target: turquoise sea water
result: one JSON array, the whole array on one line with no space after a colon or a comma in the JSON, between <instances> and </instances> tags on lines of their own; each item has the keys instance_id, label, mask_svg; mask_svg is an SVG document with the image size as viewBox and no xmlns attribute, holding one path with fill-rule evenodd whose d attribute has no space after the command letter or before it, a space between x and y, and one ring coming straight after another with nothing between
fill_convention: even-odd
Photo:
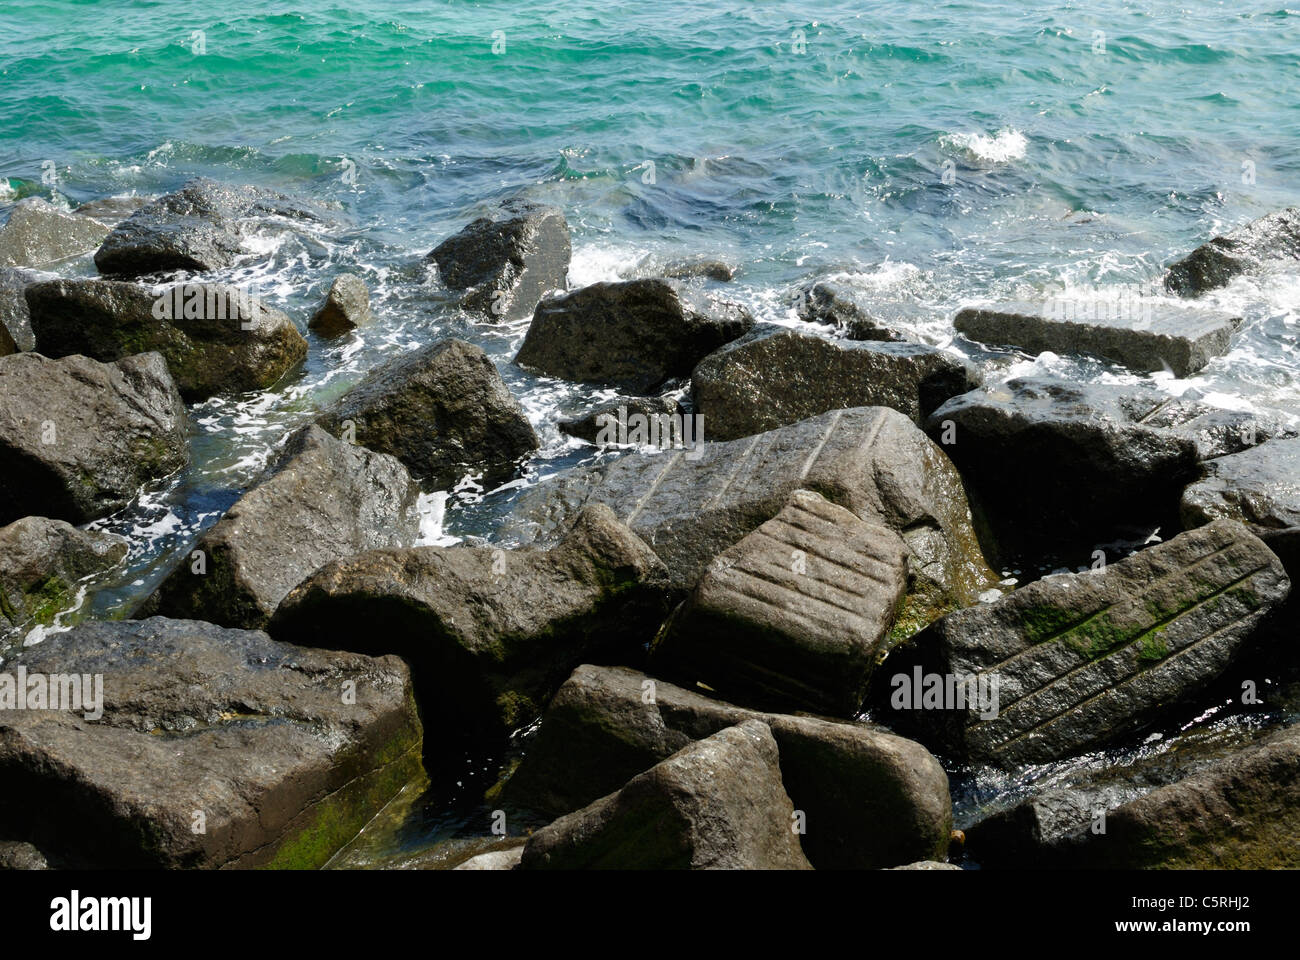
<instances>
[{"instance_id":1,"label":"turquoise sea water","mask_svg":"<svg viewBox=\"0 0 1300 960\"><path fill-rule=\"evenodd\" d=\"M588 456L553 426L591 396L580 387L531 376L508 365L524 329L468 325L429 285L421 256L486 207L519 191L562 206L574 231L573 285L647 272L666 257L720 255L741 266L732 294L764 319L790 320L789 289L813 277L836 273L900 315L915 337L971 355L999 377L1046 369L1084 378L1125 379L1122 370L1057 358L990 357L952 338L952 313L979 299L1037 296L1050 289L1119 291L1156 279L1163 264L1224 229L1300 199L1300 11L1274 2L1082 3L1041 10L1021 3L791 2L447 2L134 3L2 0L0 19L0 212L32 193L72 204L114 194L158 195L197 174L273 188L333 207L339 222L309 238L266 238L267 259L222 277L249 284L303 324L336 271L359 271L371 286L380 323L343 345L314 338L305 372L265 395L210 401L195 409L194 468L104 525L133 536L131 570L91 599L88 610L120 613L151 588L165 564L237 497L287 431L386 357L450 332L487 348L538 427L545 448L528 469L529 483ZM1238 281L1211 299L1247 317L1235 349L1192 381L1161 381L1173 393L1194 385L1225 406L1257 405L1300 416L1300 276L1282 273ZM430 538L485 536L513 492L453 497L443 517L431 506ZM62 272L93 273L88 257Z\"/></svg>"}]
</instances>

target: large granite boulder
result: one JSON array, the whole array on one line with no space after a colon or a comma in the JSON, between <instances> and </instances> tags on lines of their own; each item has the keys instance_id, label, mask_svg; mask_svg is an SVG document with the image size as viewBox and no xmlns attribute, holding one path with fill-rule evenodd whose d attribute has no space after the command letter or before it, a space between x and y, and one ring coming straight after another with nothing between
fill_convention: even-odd
<instances>
[{"instance_id":1,"label":"large granite boulder","mask_svg":"<svg viewBox=\"0 0 1300 960\"><path fill-rule=\"evenodd\" d=\"M947 777L937 760L919 744L866 724L834 722L815 717L753 712L623 667L578 666L552 700L537 734L527 744L524 759L504 786L500 799L511 805L556 817L587 805L692 742L753 718L768 724L779 747L781 776L795 806L807 815L802 847L818 869L870 869L945 856L953 820Z\"/></svg>"},{"instance_id":2,"label":"large granite boulder","mask_svg":"<svg viewBox=\"0 0 1300 960\"><path fill-rule=\"evenodd\" d=\"M979 385L981 377L969 364L935 348L921 345L836 341L782 327L766 325L704 357L691 374L692 396L696 412L704 417L708 440L729 440L764 432L836 409L863 406L885 406L897 410L919 425L942 403Z\"/></svg>"},{"instance_id":3,"label":"large granite boulder","mask_svg":"<svg viewBox=\"0 0 1300 960\"><path fill-rule=\"evenodd\" d=\"M281 223L321 220L316 210L279 194L256 187L228 185L201 177L189 180L178 190L150 201L112 229L95 255L95 263L102 276L136 277L179 270L203 272L229 267L253 254L247 242L251 224L273 219Z\"/></svg>"},{"instance_id":4,"label":"large granite boulder","mask_svg":"<svg viewBox=\"0 0 1300 960\"><path fill-rule=\"evenodd\" d=\"M304 360L308 345L289 317L235 286L223 284L183 284L155 289L128 282L95 279L59 280L31 284L24 290L38 351L51 358L80 354L106 363L147 351L161 352L185 402L198 402L214 394L230 394L267 389Z\"/></svg>"},{"instance_id":5,"label":"large granite boulder","mask_svg":"<svg viewBox=\"0 0 1300 960\"><path fill-rule=\"evenodd\" d=\"M110 231L94 218L60 209L42 198L30 197L16 204L0 233L0 267L31 267L65 259L93 251Z\"/></svg>"},{"instance_id":6,"label":"large granite boulder","mask_svg":"<svg viewBox=\"0 0 1300 960\"><path fill-rule=\"evenodd\" d=\"M328 647L399 654L413 665L423 710L445 718L459 730L489 739L505 735L534 719L574 666L595 655L612 651L635 651L649 640L665 615L663 566L651 550L604 507L597 506L583 512L562 542L551 550L525 549L508 551L487 547L425 547L371 551L328 563L296 587L282 602L269 629L276 638Z\"/></svg>"},{"instance_id":7,"label":"large granite boulder","mask_svg":"<svg viewBox=\"0 0 1300 960\"><path fill-rule=\"evenodd\" d=\"M888 638L907 589L907 547L896 532L878 523L865 521L813 492L796 490L782 510L714 559L691 593L654 640L651 663L656 670L706 684L724 698L771 708L804 709L852 718L865 697L868 675L886 652Z\"/></svg>"},{"instance_id":8,"label":"large granite boulder","mask_svg":"<svg viewBox=\"0 0 1300 960\"><path fill-rule=\"evenodd\" d=\"M1012 303L959 310L954 320L955 329L971 339L990 345L1010 346L1033 355L1048 351L1060 354L1085 354L1106 358L1141 373L1170 369L1178 378L1186 378L1205 367L1212 358L1228 353L1231 336L1241 324L1241 318L1223 312L1144 301L1130 307L1125 301L1080 309L1071 301L1049 301L1042 303Z\"/></svg>"},{"instance_id":9,"label":"large granite boulder","mask_svg":"<svg viewBox=\"0 0 1300 960\"><path fill-rule=\"evenodd\" d=\"M781 781L777 747L770 730L759 720L748 720L689 745L628 782L620 790L558 820L528 837L517 869L812 869L800 847L795 811Z\"/></svg>"},{"instance_id":10,"label":"large granite boulder","mask_svg":"<svg viewBox=\"0 0 1300 960\"><path fill-rule=\"evenodd\" d=\"M113 512L130 503L142 486L175 473L188 463L188 421L183 402L160 354L144 353L104 364L79 355L55 360L30 352L0 358L0 457L6 466L0 473L0 524L35 514L80 524Z\"/></svg>"},{"instance_id":11,"label":"large granite boulder","mask_svg":"<svg viewBox=\"0 0 1300 960\"><path fill-rule=\"evenodd\" d=\"M779 512L796 489L811 490L869 522L882 524L899 534L908 547L909 597L898 623L906 631L916 629L945 611L972 604L997 579L987 567L975 538L961 478L941 450L902 414L886 408L871 407L835 411L747 439L701 444L691 451L629 453L606 465L577 470L533 487L521 495L498 535L505 543L550 541L587 503L606 503L665 561L674 589L683 595L698 582L711 560Z\"/></svg>"},{"instance_id":12,"label":"large granite boulder","mask_svg":"<svg viewBox=\"0 0 1300 960\"><path fill-rule=\"evenodd\" d=\"M83 531L63 521L33 516L19 519L0 528L0 640L20 636L34 625L50 626L56 615L76 604L78 585L84 579L112 568L124 559L128 551L126 539L101 531Z\"/></svg>"},{"instance_id":13,"label":"large granite boulder","mask_svg":"<svg viewBox=\"0 0 1300 960\"><path fill-rule=\"evenodd\" d=\"M490 217L480 217L437 246L425 259L436 262L442 282L451 290L462 291L461 305L480 319L492 322L510 322L528 317L546 292L566 288L571 252L569 228L561 209L520 198L507 199Z\"/></svg>"},{"instance_id":14,"label":"large granite boulder","mask_svg":"<svg viewBox=\"0 0 1300 960\"><path fill-rule=\"evenodd\" d=\"M267 474L237 501L216 524L203 534L137 614L206 620L226 627L264 628L285 594L325 563L367 550L411 545L419 535L418 490L406 470L396 459L334 438L313 424L296 430Z\"/></svg>"},{"instance_id":15,"label":"large granite boulder","mask_svg":"<svg viewBox=\"0 0 1300 960\"><path fill-rule=\"evenodd\" d=\"M697 289L672 280L649 278L617 282L602 282L541 300L514 362L538 372L563 379L609 385L636 394L654 393L670 379L688 377L698 362L715 349L749 331L754 319L744 307L715 299Z\"/></svg>"},{"instance_id":16,"label":"large granite boulder","mask_svg":"<svg viewBox=\"0 0 1300 960\"><path fill-rule=\"evenodd\" d=\"M1196 296L1225 285L1236 276L1252 271L1269 261L1300 261L1300 208L1293 207L1269 214L1203 244L1186 257L1170 265L1165 278L1165 285L1170 291L1183 296Z\"/></svg>"},{"instance_id":17,"label":"large granite boulder","mask_svg":"<svg viewBox=\"0 0 1300 960\"><path fill-rule=\"evenodd\" d=\"M57 709L7 710L0 731L0 835L31 842L69 866L92 868L318 868L420 772L421 729L406 667L400 660L312 650L274 642L261 632L226 629L198 621L153 620L84 623L24 651L18 665L49 680L78 676L82 695Z\"/></svg>"},{"instance_id":18,"label":"large granite boulder","mask_svg":"<svg viewBox=\"0 0 1300 960\"><path fill-rule=\"evenodd\" d=\"M399 358L370 375L318 418L320 425L337 436L347 433L355 442L398 458L418 480L433 489L450 489L467 473L482 474L486 486L509 480L523 460L539 447L537 436L518 402L510 393L494 365L481 348L461 340L447 338Z\"/></svg>"},{"instance_id":19,"label":"large granite boulder","mask_svg":"<svg viewBox=\"0 0 1300 960\"><path fill-rule=\"evenodd\" d=\"M1049 761L1105 746L1140 730L1163 709L1201 693L1250 644L1262 620L1287 597L1291 583L1276 555L1240 524L1222 519L1088 573L1054 575L1030 584L994 602L949 614L896 648L876 672L871 698L883 722L950 756L1006 766Z\"/></svg>"}]
</instances>

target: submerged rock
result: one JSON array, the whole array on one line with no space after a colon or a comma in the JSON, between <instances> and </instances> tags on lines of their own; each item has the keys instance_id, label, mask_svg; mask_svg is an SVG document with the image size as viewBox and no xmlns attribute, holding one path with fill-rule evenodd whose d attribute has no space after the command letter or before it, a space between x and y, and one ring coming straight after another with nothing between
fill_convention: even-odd
<instances>
[{"instance_id":1,"label":"submerged rock","mask_svg":"<svg viewBox=\"0 0 1300 960\"><path fill-rule=\"evenodd\" d=\"M447 718L459 730L494 737L504 735L535 718L575 665L603 650L635 650L649 639L663 618L664 570L655 554L602 506L584 511L562 542L551 550L502 550L484 547L420 547L366 552L329 563L302 582L284 599L270 627L274 636L290 641L369 652L396 652L413 665L424 710Z\"/></svg>"},{"instance_id":2,"label":"submerged rock","mask_svg":"<svg viewBox=\"0 0 1300 960\"><path fill-rule=\"evenodd\" d=\"M851 341L906 341L908 337L884 320L873 315L869 308L861 304L854 291L844 284L833 281L817 281L800 291L796 304L798 317L808 323L829 324L841 329Z\"/></svg>"},{"instance_id":3,"label":"submerged rock","mask_svg":"<svg viewBox=\"0 0 1300 960\"><path fill-rule=\"evenodd\" d=\"M982 381L971 366L935 348L916 344L888 344L835 341L785 328L768 326L757 329L705 357L691 374L693 403L706 421L709 440L730 440L781 427L831 410L863 406L884 406L897 410L919 425L936 408L950 398L969 391Z\"/></svg>"},{"instance_id":4,"label":"submerged rock","mask_svg":"<svg viewBox=\"0 0 1300 960\"><path fill-rule=\"evenodd\" d=\"M566 288L571 252L569 228L561 209L520 198L507 199L491 217L480 217L437 246L426 259L436 262L443 283L452 290L463 291L462 307L489 322L513 321L528 317L546 292Z\"/></svg>"},{"instance_id":5,"label":"submerged rock","mask_svg":"<svg viewBox=\"0 0 1300 960\"><path fill-rule=\"evenodd\" d=\"M486 486L509 480L522 460L539 447L538 439L520 404L511 394L493 364L481 348L461 340L444 339L395 360L366 378L317 419L321 426L337 436L347 434L359 444L396 457L421 481L433 489L451 489L466 473L481 473Z\"/></svg>"},{"instance_id":6,"label":"submerged rock","mask_svg":"<svg viewBox=\"0 0 1300 960\"><path fill-rule=\"evenodd\" d=\"M719 301L681 283L663 279L643 279L597 283L540 301L515 362L548 375L570 380L610 385L634 393L654 393L670 379L687 377L701 358L750 329L754 321L748 311L735 304Z\"/></svg>"},{"instance_id":7,"label":"submerged rock","mask_svg":"<svg viewBox=\"0 0 1300 960\"><path fill-rule=\"evenodd\" d=\"M597 405L582 417L560 421L556 427L563 433L599 445L622 442L619 428L622 424L629 438L635 437L637 428L644 423L644 430L649 431L651 417L657 421L657 427L667 422L670 439L675 424L662 418L682 417L683 413L677 401L669 397L620 397ZM662 436L664 431L660 429L658 434ZM685 435L679 430L678 436Z\"/></svg>"},{"instance_id":8,"label":"submerged rock","mask_svg":"<svg viewBox=\"0 0 1300 960\"><path fill-rule=\"evenodd\" d=\"M38 351L49 357L81 354L106 363L147 351L161 352L184 400L196 403L215 394L229 394L268 389L306 357L307 343L288 316L229 284L184 284L155 289L128 282L97 279L47 281L28 285L25 294Z\"/></svg>"},{"instance_id":9,"label":"submerged rock","mask_svg":"<svg viewBox=\"0 0 1300 960\"><path fill-rule=\"evenodd\" d=\"M80 355L54 360L31 352L0 358L0 453L6 466L0 473L0 524L26 516L46 516L80 524L113 512L129 503L143 485L175 473L189 462L187 434L189 424L183 403L159 353L146 353L103 364Z\"/></svg>"},{"instance_id":10,"label":"submerged rock","mask_svg":"<svg viewBox=\"0 0 1300 960\"><path fill-rule=\"evenodd\" d=\"M1253 270L1270 260L1300 260L1300 208L1288 208L1262 217L1221 236L1217 236L1196 249L1186 257L1170 265L1165 280L1166 289L1183 296L1196 296L1225 285L1236 276Z\"/></svg>"},{"instance_id":11,"label":"submerged rock","mask_svg":"<svg viewBox=\"0 0 1300 960\"><path fill-rule=\"evenodd\" d=\"M289 590L324 564L365 550L409 545L418 537L417 489L403 466L391 457L340 441L312 424L295 431L269 472L234 504L218 522L204 534L136 614L206 620L227 627L263 628Z\"/></svg>"},{"instance_id":12,"label":"submerged rock","mask_svg":"<svg viewBox=\"0 0 1300 960\"><path fill-rule=\"evenodd\" d=\"M1240 325L1242 318L1216 311L1144 301L1129 316L1127 309L1114 309L1105 315L1071 317L1063 304L1014 302L986 308L968 308L957 312L953 326L969 338L986 344L1010 346L1034 355L1047 351L1062 354L1086 354L1109 359L1142 373L1170 369L1178 378L1185 378L1205 367L1211 358L1228 353L1231 336Z\"/></svg>"},{"instance_id":13,"label":"submerged rock","mask_svg":"<svg viewBox=\"0 0 1300 960\"><path fill-rule=\"evenodd\" d=\"M39 197L29 197L15 205L6 224L0 230L0 267L32 267L65 259L94 250L108 233L108 229L95 219L73 212L66 212Z\"/></svg>"},{"instance_id":14,"label":"submerged rock","mask_svg":"<svg viewBox=\"0 0 1300 960\"><path fill-rule=\"evenodd\" d=\"M63 521L31 516L19 519L0 528L0 610L5 622L0 625L0 637L20 635L33 625L50 625L56 615L75 604L77 583L90 575L115 567L124 559L128 550L127 540L102 531L83 531Z\"/></svg>"},{"instance_id":15,"label":"submerged rock","mask_svg":"<svg viewBox=\"0 0 1300 960\"><path fill-rule=\"evenodd\" d=\"M1249 645L1260 622L1287 597L1291 584L1279 560L1260 540L1234 521L1217 521L1089 573L1055 575L1030 584L997 601L949 614L895 649L877 672L872 699L890 725L953 757L1003 765L1045 762L1107 745L1138 731L1163 709L1202 691Z\"/></svg>"},{"instance_id":16,"label":"submerged rock","mask_svg":"<svg viewBox=\"0 0 1300 960\"><path fill-rule=\"evenodd\" d=\"M256 187L228 185L201 177L188 180L180 189L148 202L110 232L93 258L101 275L133 277L178 270L211 271L231 266L250 253L247 244L248 222L273 218L304 221L321 219L314 210L282 195Z\"/></svg>"},{"instance_id":17,"label":"submerged rock","mask_svg":"<svg viewBox=\"0 0 1300 960\"><path fill-rule=\"evenodd\" d=\"M675 590L684 593L695 585L713 558L779 512L796 489L813 490L864 520L886 526L901 536L909 551L909 599L899 624L912 631L945 611L970 604L996 579L985 563L976 542L961 480L947 458L904 415L886 408L874 407L835 411L750 438L701 445L690 451L628 453L606 465L577 470L524 491L500 532L502 541L551 541L585 504L606 503L665 561Z\"/></svg>"},{"instance_id":18,"label":"submerged rock","mask_svg":"<svg viewBox=\"0 0 1300 960\"><path fill-rule=\"evenodd\" d=\"M624 667L579 666L555 695L519 767L505 784L502 800L555 817L587 805L692 742L744 721L758 718L769 726L778 745L781 776L795 807L806 814L803 850L818 869L871 869L945 855L953 819L946 775L936 759L918 744L869 725L745 710Z\"/></svg>"},{"instance_id":19,"label":"submerged rock","mask_svg":"<svg viewBox=\"0 0 1300 960\"><path fill-rule=\"evenodd\" d=\"M769 729L761 721L748 720L687 746L630 781L622 789L560 819L531 835L525 845L518 869L811 869L794 830L795 811L781 781L776 744Z\"/></svg>"},{"instance_id":20,"label":"submerged rock","mask_svg":"<svg viewBox=\"0 0 1300 960\"><path fill-rule=\"evenodd\" d=\"M154 618L146 621L87 622L25 650L19 662L29 675L78 675L83 699L61 709L7 710L0 732L0 835L30 841L69 866L88 868L316 868L356 834L420 769L421 730L406 666L398 659L311 650L274 642L261 632L225 629L205 623ZM103 701L95 705L87 691L97 683Z\"/></svg>"},{"instance_id":21,"label":"submerged rock","mask_svg":"<svg viewBox=\"0 0 1300 960\"><path fill-rule=\"evenodd\" d=\"M369 289L361 278L353 274L339 274L333 281L324 302L311 318L308 327L323 336L332 337L341 335L367 323L372 319L369 301Z\"/></svg>"},{"instance_id":22,"label":"submerged rock","mask_svg":"<svg viewBox=\"0 0 1300 960\"><path fill-rule=\"evenodd\" d=\"M653 643L652 664L656 669L705 683L725 698L767 706L804 709L851 717L860 709L872 667L884 657L887 638L907 587L907 547L896 532L877 523L867 522L816 494L800 489L780 512L714 559L686 601L674 613Z\"/></svg>"},{"instance_id":23,"label":"submerged rock","mask_svg":"<svg viewBox=\"0 0 1300 960\"><path fill-rule=\"evenodd\" d=\"M722 282L729 282L735 278L735 267L726 261L704 257L694 257L667 262L660 272L663 277L673 279L706 279Z\"/></svg>"}]
</instances>

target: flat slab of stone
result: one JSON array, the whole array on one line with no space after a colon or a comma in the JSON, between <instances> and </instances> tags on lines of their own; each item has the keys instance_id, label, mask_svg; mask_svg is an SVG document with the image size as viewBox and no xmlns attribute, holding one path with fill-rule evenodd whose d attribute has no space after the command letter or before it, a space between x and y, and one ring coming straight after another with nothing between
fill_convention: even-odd
<instances>
[{"instance_id":1,"label":"flat slab of stone","mask_svg":"<svg viewBox=\"0 0 1300 960\"><path fill-rule=\"evenodd\" d=\"M517 869L755 869L796 870L811 869L794 830L794 808L781 782L777 746L769 729L761 721L748 720L689 745L628 782L622 789L531 834Z\"/></svg>"},{"instance_id":2,"label":"flat slab of stone","mask_svg":"<svg viewBox=\"0 0 1300 960\"><path fill-rule=\"evenodd\" d=\"M605 503L665 561L675 590L689 591L717 555L778 513L795 489L813 490L859 517L897 531L908 546L913 596L932 585L935 609L971 604L996 579L984 562L973 532L962 483L948 458L903 415L887 408L872 407L835 411L756 436L733 441L701 444L695 450L628 454L605 466L578 470L525 491L501 530L502 541L541 542L552 540L586 503Z\"/></svg>"},{"instance_id":3,"label":"flat slab of stone","mask_svg":"<svg viewBox=\"0 0 1300 960\"><path fill-rule=\"evenodd\" d=\"M20 201L12 210L8 220L0 232L0 267L38 266L94 251L108 233L108 228L91 217L60 209L42 198L32 197Z\"/></svg>"},{"instance_id":4,"label":"flat slab of stone","mask_svg":"<svg viewBox=\"0 0 1300 960\"><path fill-rule=\"evenodd\" d=\"M1165 288L1182 296L1196 296L1225 285L1237 276L1255 270L1268 261L1292 261L1300 259L1300 208L1293 207L1271 213L1212 239L1169 267L1165 279Z\"/></svg>"},{"instance_id":5,"label":"flat slab of stone","mask_svg":"<svg viewBox=\"0 0 1300 960\"><path fill-rule=\"evenodd\" d=\"M705 439L730 440L785 426L831 410L864 406L885 406L897 410L919 425L944 401L977 387L982 379L970 365L935 348L918 344L889 344L834 340L770 324L756 329L705 357L690 375L695 412L703 416Z\"/></svg>"},{"instance_id":6,"label":"flat slab of stone","mask_svg":"<svg viewBox=\"0 0 1300 960\"><path fill-rule=\"evenodd\" d=\"M409 546L419 535L418 488L398 460L337 439L312 424L297 430L265 476L236 502L216 524L205 532L137 613L206 620L223 626L259 629L265 626L285 595L312 572L331 561L370 549Z\"/></svg>"},{"instance_id":7,"label":"flat slab of stone","mask_svg":"<svg viewBox=\"0 0 1300 960\"><path fill-rule=\"evenodd\" d=\"M1048 351L1060 354L1085 354L1106 358L1139 372L1157 372L1167 368L1182 379L1204 368L1212 358L1228 353L1231 337L1242 321L1238 316L1206 309L1142 301L1128 309L1127 303L1097 304L1094 310L1068 302L1017 302L958 311L953 326L969 338L989 345L1010 346L1033 355Z\"/></svg>"},{"instance_id":8,"label":"flat slab of stone","mask_svg":"<svg viewBox=\"0 0 1300 960\"><path fill-rule=\"evenodd\" d=\"M861 706L870 672L885 652L887 638L907 589L907 547L894 530L862 519L813 492L796 490L783 510L718 556L655 640L650 661L656 670L706 684L725 698L772 708L806 709L851 718Z\"/></svg>"},{"instance_id":9,"label":"flat slab of stone","mask_svg":"<svg viewBox=\"0 0 1300 960\"><path fill-rule=\"evenodd\" d=\"M1249 644L1262 619L1286 598L1291 584L1278 558L1242 525L1222 519L1089 573L1054 575L1021 588L999 600L948 615L897 648L877 671L872 700L879 706L879 719L950 756L1008 766L1049 761L1099 748L1138 731L1163 709L1202 692ZM925 688L937 691L927 700Z\"/></svg>"},{"instance_id":10,"label":"flat slab of stone","mask_svg":"<svg viewBox=\"0 0 1300 960\"><path fill-rule=\"evenodd\" d=\"M552 699L537 734L530 740L523 760L506 783L500 797L505 803L554 817L585 806L693 741L748 719L760 719L770 727L779 747L781 776L795 807L807 814L802 844L810 861L820 869L871 869L946 855L953 818L947 777L938 761L921 745L869 724L837 722L815 717L761 712L741 708L624 667L582 665L576 669Z\"/></svg>"},{"instance_id":11,"label":"flat slab of stone","mask_svg":"<svg viewBox=\"0 0 1300 960\"><path fill-rule=\"evenodd\" d=\"M420 770L421 730L406 666L398 659L305 649L274 642L261 632L224 629L205 623L154 618L146 621L88 622L30 648L6 672L25 666L29 676L85 675L102 677L102 716L90 720L83 709L6 709L0 731L0 835L28 841L70 866L96 868L317 868L349 840Z\"/></svg>"}]
</instances>

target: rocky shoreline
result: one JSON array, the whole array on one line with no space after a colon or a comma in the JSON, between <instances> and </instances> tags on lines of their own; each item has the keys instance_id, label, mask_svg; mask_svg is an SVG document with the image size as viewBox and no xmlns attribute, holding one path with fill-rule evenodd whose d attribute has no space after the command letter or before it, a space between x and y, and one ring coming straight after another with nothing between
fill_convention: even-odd
<instances>
[{"instance_id":1,"label":"rocky shoreline","mask_svg":"<svg viewBox=\"0 0 1300 960\"><path fill-rule=\"evenodd\" d=\"M453 337L399 354L292 430L262 476L184 551L127 619L57 623L127 552L122 538L86 528L188 465L194 403L271 389L302 364L314 344L374 323L365 281L341 272L312 316L295 319L208 273L255 259L250 224L291 231L331 214L269 191L199 179L149 202L67 211L26 199L0 230L0 614L0 867L316 868L330 863L417 784L472 752L510 756L482 792L482 829L437 865L462 869L881 869L948 865L1147 868L1300 867L1300 728L1276 722L1255 736L1196 745L1187 721L1222 705L1261 706L1300 673L1291 582L1300 568L1300 437L1280 419L1222 409L1192 391L1174 398L1147 379L1125 387L1029 376L996 383L951 353L907 339L851 292L821 278L796 291L790 325L762 324L726 290L735 268L703 257L664 268L662 276L569 288L570 230L561 209L516 197L442 241L425 260L458 309L480 324L528 324L514 363L539 375L616 390L619 396L558 427L604 455L522 490L491 542L420 546L419 500L473 475L488 489L511 483L540 445L534 425L482 348ZM1199 307L1194 297L1270 260L1300 260L1300 212L1292 208L1215 239L1170 266L1165 287L1189 301L1126 317L1022 303L971 306L954 319L962 336L991 346L1096 356L1132 372L1188 375L1229 351L1241 318ZM1039 776L1055 764L1157 741L1169 744L1168 761L1065 780ZM1023 779L968 823L954 820L953 775L976 768ZM998 575L1011 560L1065 558L1071 566L1023 585ZM100 277L57 276L61 262L91 255Z\"/></svg>"}]
</instances>

